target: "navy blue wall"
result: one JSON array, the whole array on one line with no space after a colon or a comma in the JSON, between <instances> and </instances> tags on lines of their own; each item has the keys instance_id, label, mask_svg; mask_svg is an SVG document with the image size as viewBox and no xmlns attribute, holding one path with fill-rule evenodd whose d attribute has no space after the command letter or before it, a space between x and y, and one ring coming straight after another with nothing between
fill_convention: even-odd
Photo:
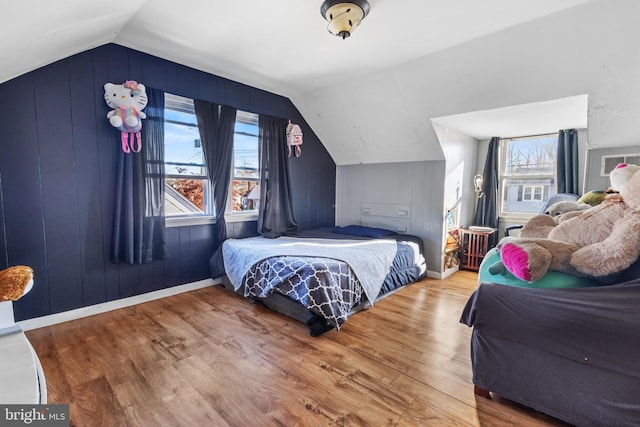
<instances>
[{"instance_id":1,"label":"navy blue wall","mask_svg":"<svg viewBox=\"0 0 640 427\"><path fill-rule=\"evenodd\" d=\"M62 60L9 81L0 85L0 268L20 264L29 265L35 269L35 285L32 291L14 305L17 321L42 316L208 278L208 259L215 250L213 225L167 228L169 258L144 265L112 264L109 259L114 203L116 160L119 136L105 118L109 109L103 99L103 86L105 82L121 83L129 79L175 94L233 106L242 110L290 119L300 124L304 133L303 156L290 159L294 212L301 229L334 225L335 182L335 163L289 99L120 46L110 44ZM230 235L239 237L256 234L256 222L228 224Z\"/></svg>"}]
</instances>

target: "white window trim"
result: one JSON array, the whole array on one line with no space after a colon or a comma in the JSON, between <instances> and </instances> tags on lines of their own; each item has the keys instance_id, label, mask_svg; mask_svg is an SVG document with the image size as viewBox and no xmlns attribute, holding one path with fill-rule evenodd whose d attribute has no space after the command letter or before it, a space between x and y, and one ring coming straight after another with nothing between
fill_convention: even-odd
<instances>
[{"instance_id":1,"label":"white window trim","mask_svg":"<svg viewBox=\"0 0 640 427\"><path fill-rule=\"evenodd\" d=\"M525 201L543 201L544 193L544 186L538 185L523 185L522 195L522 200ZM536 195L536 189L541 189L540 194L541 198L537 200L534 196ZM527 188L531 189L530 194L531 198L525 198L526 190Z\"/></svg>"},{"instance_id":2,"label":"white window trim","mask_svg":"<svg viewBox=\"0 0 640 427\"><path fill-rule=\"evenodd\" d=\"M212 215L193 215L191 216L173 216L165 217L165 227L167 228L188 226L192 226L214 224L216 223L216 218Z\"/></svg>"},{"instance_id":3,"label":"white window trim","mask_svg":"<svg viewBox=\"0 0 640 427\"><path fill-rule=\"evenodd\" d=\"M165 215L165 228L177 227L193 225L198 225L215 223L215 218L211 212L212 208L210 199L205 194L205 200L204 213L199 212L191 214ZM193 99L169 93L165 93L165 110L179 111L185 113L193 114L196 123L168 120L177 125L193 126L197 127L197 118L194 111L189 108L180 105L181 99L183 103L189 102L193 102ZM204 181L205 192L209 184L207 173L199 175L165 174L165 183L167 179L195 179ZM172 103L176 108L167 108L168 103ZM167 103L167 96L173 101ZM208 167L203 160L205 171Z\"/></svg>"},{"instance_id":4,"label":"white window trim","mask_svg":"<svg viewBox=\"0 0 640 427\"><path fill-rule=\"evenodd\" d=\"M230 171L229 192L226 202L224 218L225 218L225 222L243 222L256 221L258 218L258 210L244 211L234 212L233 209L232 190L234 178L235 158L234 156L232 159L232 166ZM261 179L242 178L242 180L250 181L254 181L259 184L261 183ZM238 113L243 114L257 115L258 114L238 110ZM259 160L259 167L261 166Z\"/></svg>"},{"instance_id":5,"label":"white window trim","mask_svg":"<svg viewBox=\"0 0 640 427\"><path fill-rule=\"evenodd\" d=\"M523 177L523 175L506 174L505 169L504 159L506 155L506 145L502 142L511 140L546 136L557 135L557 133L546 134L506 138L501 138L499 148L499 158L498 162L499 166L498 175L499 183L498 187L499 195L499 201L498 212L499 218L508 221L518 221L527 220L538 214L536 213L523 213L519 212L515 213L502 211L505 181L509 179L517 179ZM557 186L557 173L554 168L554 174L534 174L524 176L528 179L533 179L540 178L545 179L550 177L554 179Z\"/></svg>"},{"instance_id":6,"label":"white window trim","mask_svg":"<svg viewBox=\"0 0 640 427\"><path fill-rule=\"evenodd\" d=\"M198 212L191 215L177 215L165 216L165 227L170 228L174 227L195 226L200 225L215 224L216 220L214 215L210 213L199 214ZM239 222L256 221L258 218L258 210L235 212L232 211L232 200L231 195L234 169L232 164L231 173L231 178L229 184L229 196L226 204L224 217L226 222ZM168 175L164 178L169 178L173 177L177 179L190 178L204 179L209 183L208 177L204 176L198 176ZM213 206L209 206L210 201L205 205L205 210L213 209ZM177 95L168 94L178 98L185 98ZM259 182L261 180L257 179L255 181ZM255 113L247 113L252 115ZM207 169L210 166L206 165Z\"/></svg>"},{"instance_id":7,"label":"white window trim","mask_svg":"<svg viewBox=\"0 0 640 427\"><path fill-rule=\"evenodd\" d=\"M257 221L258 217L258 211L252 211L246 212L242 212L225 214L225 222L231 223L236 222L240 222Z\"/></svg>"}]
</instances>

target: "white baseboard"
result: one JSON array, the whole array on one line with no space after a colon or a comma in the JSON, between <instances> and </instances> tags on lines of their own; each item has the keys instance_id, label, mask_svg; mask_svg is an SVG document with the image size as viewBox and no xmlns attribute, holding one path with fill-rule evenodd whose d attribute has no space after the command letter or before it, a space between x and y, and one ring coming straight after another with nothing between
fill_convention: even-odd
<instances>
[{"instance_id":1,"label":"white baseboard","mask_svg":"<svg viewBox=\"0 0 640 427\"><path fill-rule=\"evenodd\" d=\"M435 271L428 270L427 273L427 277L433 278L441 280L446 278L450 276L456 272L459 271L459 267L455 266L457 267L449 268L444 272L442 273Z\"/></svg>"},{"instance_id":2,"label":"white baseboard","mask_svg":"<svg viewBox=\"0 0 640 427\"><path fill-rule=\"evenodd\" d=\"M205 279L199 281L172 287L134 296L63 312L41 317L24 320L16 323L20 325L25 331L44 327L114 310L182 293L218 284L220 283L220 279Z\"/></svg>"}]
</instances>

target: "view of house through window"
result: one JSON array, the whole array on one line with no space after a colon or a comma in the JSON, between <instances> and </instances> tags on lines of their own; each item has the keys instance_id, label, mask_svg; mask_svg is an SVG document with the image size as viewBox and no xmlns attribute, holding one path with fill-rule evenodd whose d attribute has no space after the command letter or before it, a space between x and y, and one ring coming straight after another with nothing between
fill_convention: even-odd
<instances>
[{"instance_id":1,"label":"view of house through window","mask_svg":"<svg viewBox=\"0 0 640 427\"><path fill-rule=\"evenodd\" d=\"M259 179L260 181L259 156L258 115L253 113L238 111L236 119L234 139L234 148L232 174L232 186L227 213L237 213L249 211L258 211L260 196Z\"/></svg>"},{"instance_id":2,"label":"view of house through window","mask_svg":"<svg viewBox=\"0 0 640 427\"><path fill-rule=\"evenodd\" d=\"M165 216L214 215L214 209L210 194L210 185L195 113L193 99L165 93ZM260 177L259 162L258 115L238 110L235 125L232 174L230 193L228 199L227 213L238 213L248 211L257 211L260 197L259 181Z\"/></svg>"},{"instance_id":3,"label":"view of house through window","mask_svg":"<svg viewBox=\"0 0 640 427\"><path fill-rule=\"evenodd\" d=\"M556 177L556 164L557 134L505 139L500 140L500 162L501 210L500 215L538 213L542 208L546 200L555 193Z\"/></svg>"},{"instance_id":4,"label":"view of house through window","mask_svg":"<svg viewBox=\"0 0 640 427\"><path fill-rule=\"evenodd\" d=\"M193 100L170 94L165 94L165 216L172 216L213 214L208 194L209 185L206 166L195 114Z\"/></svg>"}]
</instances>

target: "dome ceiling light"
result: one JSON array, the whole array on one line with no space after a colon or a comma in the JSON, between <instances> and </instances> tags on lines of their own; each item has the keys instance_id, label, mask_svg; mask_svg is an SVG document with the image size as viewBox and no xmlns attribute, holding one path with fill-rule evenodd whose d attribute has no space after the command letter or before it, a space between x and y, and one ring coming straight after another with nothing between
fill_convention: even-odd
<instances>
[{"instance_id":1,"label":"dome ceiling light","mask_svg":"<svg viewBox=\"0 0 640 427\"><path fill-rule=\"evenodd\" d=\"M349 1L339 0L325 0L321 6L321 14L328 22L327 28L330 33L343 39L349 37L368 13L370 6L367 0L353 0Z\"/></svg>"}]
</instances>

